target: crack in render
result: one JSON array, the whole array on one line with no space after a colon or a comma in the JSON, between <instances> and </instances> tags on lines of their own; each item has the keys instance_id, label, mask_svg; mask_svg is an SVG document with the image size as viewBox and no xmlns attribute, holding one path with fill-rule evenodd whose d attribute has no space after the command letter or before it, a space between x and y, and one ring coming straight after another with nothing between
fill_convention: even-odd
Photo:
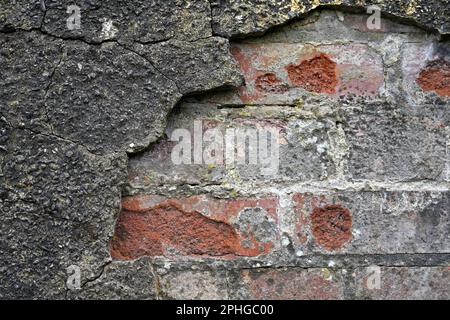
<instances>
[{"instance_id":1,"label":"crack in render","mask_svg":"<svg viewBox=\"0 0 450 320\"><path fill-rule=\"evenodd\" d=\"M25 127L14 127L12 126L13 129L18 130L23 130L28 131L36 135L40 135L52 138L63 141L69 144L71 144L83 149L86 152L96 157L103 157L106 155L104 154L96 153L80 142L71 140L71 139L61 136L52 132L48 133L40 131L37 131L33 129Z\"/></svg>"},{"instance_id":2,"label":"crack in render","mask_svg":"<svg viewBox=\"0 0 450 320\"><path fill-rule=\"evenodd\" d=\"M227 40L229 40L228 39L219 35L210 35L212 36L198 37L197 37L193 39L178 39L172 36L173 37L163 38L165 39L156 40L142 41L137 39L132 41L132 43L137 43L145 46L148 45L153 45L164 44L171 41L178 41L190 43L195 43L199 41L205 40L213 38L221 38Z\"/></svg>"},{"instance_id":3,"label":"crack in render","mask_svg":"<svg viewBox=\"0 0 450 320\"><path fill-rule=\"evenodd\" d=\"M142 41L142 40L137 39L132 42L137 43L143 45L152 45L161 44L167 42L168 42L174 38L173 36L170 37L157 40Z\"/></svg>"},{"instance_id":4,"label":"crack in render","mask_svg":"<svg viewBox=\"0 0 450 320\"><path fill-rule=\"evenodd\" d=\"M57 70L61 65L66 53L64 46L62 46L60 56L60 58L58 62L52 71L49 77L49 82L45 89L44 98L44 108L45 116L47 120L48 125L49 123L51 133L54 134L54 129L51 123L49 115L49 111L46 103L49 91L54 81L54 77Z\"/></svg>"},{"instance_id":5,"label":"crack in render","mask_svg":"<svg viewBox=\"0 0 450 320\"><path fill-rule=\"evenodd\" d=\"M61 136L56 133L52 124L50 120L49 111L47 104L47 100L50 89L54 82L54 78L56 71L60 68L67 53L64 46L62 46L60 58L58 62L49 77L50 80L48 84L45 89L44 100L44 110L48 125L49 125L50 133L40 132L36 132L31 129L25 128L37 134L41 134L45 136L50 136L81 147L85 149L89 153L95 156L101 156L101 154L95 152L81 142L72 140L69 138Z\"/></svg>"},{"instance_id":6,"label":"crack in render","mask_svg":"<svg viewBox=\"0 0 450 320\"><path fill-rule=\"evenodd\" d=\"M40 0L41 8L45 13L47 11L46 6L45 0Z\"/></svg>"},{"instance_id":7,"label":"crack in render","mask_svg":"<svg viewBox=\"0 0 450 320\"><path fill-rule=\"evenodd\" d=\"M110 265L112 262L112 260L111 260L109 261L108 261L101 266L100 267L100 271L98 275L95 275L91 278L87 278L81 285L81 289L85 288L85 286L93 282L94 282L102 277L105 272L106 267Z\"/></svg>"},{"instance_id":8,"label":"crack in render","mask_svg":"<svg viewBox=\"0 0 450 320\"><path fill-rule=\"evenodd\" d=\"M114 42L123 49L137 55L146 61L161 75L174 85L177 90L179 94L183 95L182 92L178 86L178 84L172 79L164 73L158 68L155 65L151 60L147 58L143 55L135 50L118 42ZM180 97L177 102L173 105L175 106L179 101L182 97Z\"/></svg>"},{"instance_id":9,"label":"crack in render","mask_svg":"<svg viewBox=\"0 0 450 320\"><path fill-rule=\"evenodd\" d=\"M119 41L114 39L107 39L99 41L90 41L82 37L67 37L55 35L44 30L40 27L35 27L27 29L21 28L15 28L11 30L0 30L0 34L10 34L23 32L21 33L27 33L36 32L51 38L54 39L66 41L71 41L76 42L76 41L84 43L88 45L96 46L100 46L106 43L119 43Z\"/></svg>"}]
</instances>

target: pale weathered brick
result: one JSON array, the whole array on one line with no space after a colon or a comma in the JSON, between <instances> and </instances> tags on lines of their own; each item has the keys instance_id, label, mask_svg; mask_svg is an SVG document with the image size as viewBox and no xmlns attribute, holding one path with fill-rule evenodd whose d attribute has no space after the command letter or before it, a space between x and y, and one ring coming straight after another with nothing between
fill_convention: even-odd
<instances>
[{"instance_id":1,"label":"pale weathered brick","mask_svg":"<svg viewBox=\"0 0 450 320\"><path fill-rule=\"evenodd\" d=\"M356 298L360 299L395 300L446 300L450 299L450 267L381 267L379 270L379 287L374 269L362 268L358 268L354 274L356 285Z\"/></svg>"},{"instance_id":2,"label":"pale weathered brick","mask_svg":"<svg viewBox=\"0 0 450 320\"><path fill-rule=\"evenodd\" d=\"M275 269L267 268L269 269L242 270L237 274L230 276L231 294L231 298L238 299L269 300L284 300L288 299L299 300L335 300L344 298L344 288L345 284L341 271L335 271L325 268L306 269L296 268L285 268Z\"/></svg>"},{"instance_id":3,"label":"pale weathered brick","mask_svg":"<svg viewBox=\"0 0 450 320\"><path fill-rule=\"evenodd\" d=\"M346 192L332 192L297 194L293 196L294 207L292 211L297 220L292 236L294 240L296 252L302 252L302 255L312 253L341 254L345 253L352 254L445 253L450 250L449 234L450 218L449 210L450 206L450 197L448 192L408 192L404 191L390 192L386 191L378 192L362 191L358 192L348 191Z\"/></svg>"}]
</instances>

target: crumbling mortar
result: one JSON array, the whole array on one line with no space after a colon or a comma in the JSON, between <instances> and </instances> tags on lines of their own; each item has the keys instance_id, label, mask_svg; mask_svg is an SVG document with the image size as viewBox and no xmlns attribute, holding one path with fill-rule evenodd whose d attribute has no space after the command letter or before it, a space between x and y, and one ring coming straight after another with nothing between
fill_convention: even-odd
<instances>
[{"instance_id":1,"label":"crumbling mortar","mask_svg":"<svg viewBox=\"0 0 450 320\"><path fill-rule=\"evenodd\" d=\"M293 183L289 181L273 183L268 187L264 182L259 183L243 182L238 183L228 180L228 184L224 188L224 184L203 184L199 185L187 184L176 185L177 189L186 196L199 194L212 193L222 194L227 190L234 190L242 197L249 197L257 195L270 194L299 193L311 193L315 192L323 193L340 191L365 192L378 192L382 191L395 192L446 192L450 191L450 187L448 182L436 182L427 180L412 182L380 182L368 180L354 181L345 181L341 179L330 179L323 181L307 181L299 183ZM130 196L134 196L154 191L157 186L140 187L132 193L128 192L123 195ZM169 195L159 186L160 190L156 193L163 195ZM173 195L173 190L169 190L173 185L167 185L167 191ZM183 190L184 187L189 189L189 193Z\"/></svg>"},{"instance_id":2,"label":"crumbling mortar","mask_svg":"<svg viewBox=\"0 0 450 320\"><path fill-rule=\"evenodd\" d=\"M151 261L147 262L149 263L150 272L151 272L154 278L155 294L155 296L156 300L160 300L163 299L164 296L163 291L161 285L161 280L159 275L152 262Z\"/></svg>"},{"instance_id":3,"label":"crumbling mortar","mask_svg":"<svg viewBox=\"0 0 450 320\"><path fill-rule=\"evenodd\" d=\"M225 270L225 277L226 293L226 300L229 300L231 295L231 288L229 276L229 270Z\"/></svg>"},{"instance_id":4,"label":"crumbling mortar","mask_svg":"<svg viewBox=\"0 0 450 320\"><path fill-rule=\"evenodd\" d=\"M274 264L259 260L252 260L248 259L237 264L234 261L209 259L205 260L187 260L182 262L164 257L160 257L154 264L163 265L167 263L177 263L176 270L181 271L185 271L192 270L192 262L197 270L204 271L209 270L213 267L219 270L248 270L271 269L296 268L301 269L311 269L324 268L337 270L342 269L366 267L376 264L377 266L394 268L399 267L446 267L450 262L450 253L406 253L384 254L336 254L332 255L320 254L316 254L306 255L300 258L288 259L284 261L278 261ZM329 264L330 259L334 261L335 265L330 268ZM429 262L425 263L417 263L418 261L427 259Z\"/></svg>"}]
</instances>

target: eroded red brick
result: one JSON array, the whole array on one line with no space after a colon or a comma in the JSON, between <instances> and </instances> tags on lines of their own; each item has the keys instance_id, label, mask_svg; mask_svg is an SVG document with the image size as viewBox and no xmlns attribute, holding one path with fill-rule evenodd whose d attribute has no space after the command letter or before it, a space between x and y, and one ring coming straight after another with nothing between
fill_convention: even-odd
<instances>
[{"instance_id":1,"label":"eroded red brick","mask_svg":"<svg viewBox=\"0 0 450 320\"><path fill-rule=\"evenodd\" d=\"M317 243L328 251L333 251L341 248L352 238L352 218L349 210L339 205L327 205L323 207L315 207L311 215L311 227L314 238Z\"/></svg>"},{"instance_id":2,"label":"eroded red brick","mask_svg":"<svg viewBox=\"0 0 450 320\"><path fill-rule=\"evenodd\" d=\"M239 65L241 70L244 74L248 74L252 68L251 65L252 61L251 58L246 56L239 47L233 46L232 46L230 50L234 58Z\"/></svg>"},{"instance_id":3,"label":"eroded red brick","mask_svg":"<svg viewBox=\"0 0 450 320\"><path fill-rule=\"evenodd\" d=\"M155 206L144 213L140 212L123 211L116 227L116 236L112 245L113 257L121 259L134 259L146 255L163 255L165 251L170 248L188 255L200 255L205 254L213 256L230 254L234 252L238 244L238 236L233 227L228 224L210 219L195 211L191 212L186 211L176 202L170 201Z\"/></svg>"},{"instance_id":4,"label":"eroded red brick","mask_svg":"<svg viewBox=\"0 0 450 320\"><path fill-rule=\"evenodd\" d=\"M368 99L377 98L384 83L384 74L381 56L366 45L358 44L348 44L324 45L316 46L293 43L262 43L234 43L231 50L245 78L245 85L241 86L235 95L225 97L232 103L239 101L246 104L291 104L296 102L303 90L315 93L327 94L335 98L346 96L360 96Z\"/></svg>"},{"instance_id":5,"label":"eroded red brick","mask_svg":"<svg viewBox=\"0 0 450 320\"><path fill-rule=\"evenodd\" d=\"M115 233L111 245L111 254L114 259L123 260L135 259L142 256L180 255L191 256L208 256L229 258L235 256L257 256L269 253L274 246L275 238L273 234L269 237L265 238L253 232L251 226L245 225L244 230L240 229L240 217L244 211L258 208L273 224L274 229L276 225L276 212L278 203L277 198L225 200L212 199L205 196L197 196L181 199L167 199L151 195L125 198L122 203L123 208L116 225Z\"/></svg>"},{"instance_id":6,"label":"eroded red brick","mask_svg":"<svg viewBox=\"0 0 450 320\"><path fill-rule=\"evenodd\" d=\"M280 94L286 92L288 89L287 85L277 78L277 76L273 73L266 73L257 77L255 82L255 86L258 91Z\"/></svg>"},{"instance_id":7,"label":"eroded red brick","mask_svg":"<svg viewBox=\"0 0 450 320\"><path fill-rule=\"evenodd\" d=\"M320 93L333 94L335 93L338 82L336 71L337 64L326 55L322 53L310 59L302 61L300 64L296 65L290 64L286 68L290 82L294 86L301 87L311 92Z\"/></svg>"},{"instance_id":8,"label":"eroded red brick","mask_svg":"<svg viewBox=\"0 0 450 320\"><path fill-rule=\"evenodd\" d=\"M438 59L432 61L428 63L425 69L421 71L417 80L418 85L425 91L433 91L441 96L446 97L450 97L450 63L443 59Z\"/></svg>"}]
</instances>

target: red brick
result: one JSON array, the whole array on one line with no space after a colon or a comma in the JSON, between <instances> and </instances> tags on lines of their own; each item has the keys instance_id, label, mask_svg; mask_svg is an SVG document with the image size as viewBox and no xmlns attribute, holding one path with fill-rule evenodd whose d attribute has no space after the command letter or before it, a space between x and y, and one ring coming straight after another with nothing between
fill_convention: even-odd
<instances>
[{"instance_id":1,"label":"red brick","mask_svg":"<svg viewBox=\"0 0 450 320\"><path fill-rule=\"evenodd\" d=\"M301 87L311 92L333 94L335 93L338 82L336 72L336 63L330 59L326 54L320 54L310 59L306 60L297 65L288 65L286 68L290 82L294 86Z\"/></svg>"},{"instance_id":2,"label":"red brick","mask_svg":"<svg viewBox=\"0 0 450 320\"><path fill-rule=\"evenodd\" d=\"M447 57L440 52L433 43L427 42L411 43L404 44L404 48L402 54L402 78L403 80L402 85L409 99L416 104L430 103L428 95L424 95L424 92L429 93L435 93L445 99L450 98L450 63Z\"/></svg>"},{"instance_id":3,"label":"red brick","mask_svg":"<svg viewBox=\"0 0 450 320\"><path fill-rule=\"evenodd\" d=\"M135 259L141 256L207 256L229 258L237 256L245 256L252 257L268 254L275 245L277 235L275 231L265 237L254 234L258 226L258 219L240 221L246 209L259 209L269 222L271 228L276 229L278 200L272 197L259 199L220 200L202 196L194 196L189 198L175 199L167 199L151 195L125 198L122 203L123 208L116 225L116 230L111 245L111 254L114 259L123 260Z\"/></svg>"},{"instance_id":4,"label":"red brick","mask_svg":"<svg viewBox=\"0 0 450 320\"><path fill-rule=\"evenodd\" d=\"M296 225L297 244L305 245L308 239L308 234L311 233L316 244L327 251L335 251L343 248L352 238L352 216L349 210L342 205L329 203L323 196L308 198L309 205L305 206L305 199L302 194L297 194L293 196L294 206L294 210L297 216L297 227ZM305 207L311 207L311 212L305 212Z\"/></svg>"},{"instance_id":5,"label":"red brick","mask_svg":"<svg viewBox=\"0 0 450 320\"><path fill-rule=\"evenodd\" d=\"M363 96L367 98L377 97L383 84L383 70L382 59L366 45L360 44L351 44L321 45L315 46L296 43L240 43L233 46L232 52L245 78L245 85L238 90L239 99L241 103L250 104L261 104L265 103L276 104L294 103L306 91L314 94L321 93L336 98L340 96L350 95Z\"/></svg>"},{"instance_id":6,"label":"red brick","mask_svg":"<svg viewBox=\"0 0 450 320\"><path fill-rule=\"evenodd\" d=\"M286 92L288 89L286 84L283 84L281 80L277 78L275 74L273 73L265 73L265 74L258 76L255 81L256 87L257 90L260 91L265 92L282 93Z\"/></svg>"},{"instance_id":7,"label":"red brick","mask_svg":"<svg viewBox=\"0 0 450 320\"><path fill-rule=\"evenodd\" d=\"M421 88L425 91L433 91L440 95L444 97L450 97L450 63L442 58L428 62L426 68L421 71L417 80L417 82Z\"/></svg>"},{"instance_id":8,"label":"red brick","mask_svg":"<svg viewBox=\"0 0 450 320\"><path fill-rule=\"evenodd\" d=\"M385 191L346 191L330 192L294 194L292 210L287 210L289 221L295 221L295 229L290 231L294 249L299 255L319 253L326 254L332 253L347 254L382 254L419 253L445 253L449 251L448 233L445 229L449 220L448 210L449 192Z\"/></svg>"},{"instance_id":9,"label":"red brick","mask_svg":"<svg viewBox=\"0 0 450 320\"><path fill-rule=\"evenodd\" d=\"M326 250L331 251L342 248L352 237L351 228L352 230L352 218L349 210L339 205L326 205L323 207L315 207L311 215L312 232L315 239L318 244L326 249Z\"/></svg>"}]
</instances>

